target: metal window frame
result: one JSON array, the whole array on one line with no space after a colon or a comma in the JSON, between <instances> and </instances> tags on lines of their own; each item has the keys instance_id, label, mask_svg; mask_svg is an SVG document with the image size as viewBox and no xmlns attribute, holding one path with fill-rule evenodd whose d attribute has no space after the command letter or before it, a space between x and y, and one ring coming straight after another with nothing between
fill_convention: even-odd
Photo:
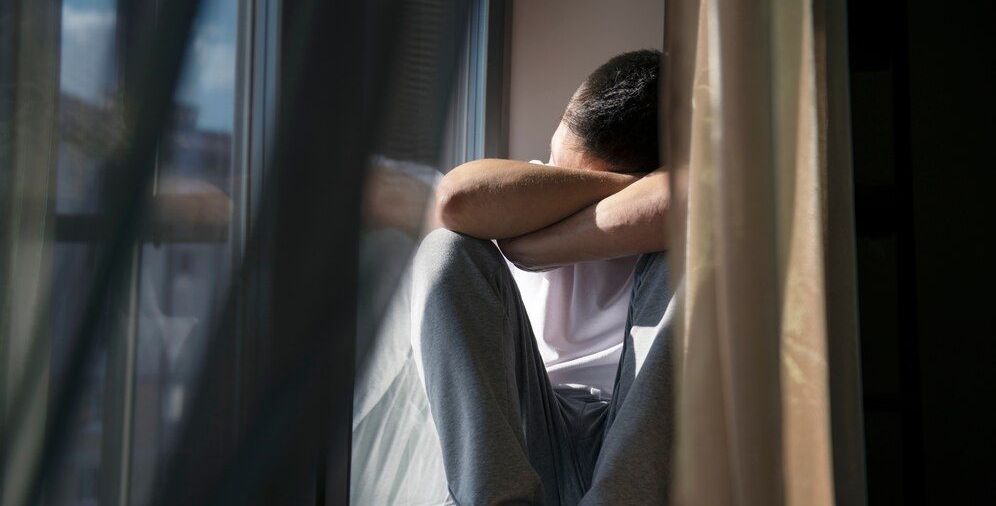
<instances>
[{"instance_id":1,"label":"metal window frame","mask_svg":"<svg viewBox=\"0 0 996 506\"><path fill-rule=\"evenodd\" d=\"M469 3L467 17L467 30L454 83L443 143L443 153L440 170L447 171L464 162L485 157L485 120L487 88L489 16L489 0L476 0Z\"/></svg>"},{"instance_id":2,"label":"metal window frame","mask_svg":"<svg viewBox=\"0 0 996 506\"><path fill-rule=\"evenodd\" d=\"M237 221L232 219L233 249L233 265L242 265L254 258L267 256L266 245L249 240L256 233L257 221L265 181L268 177L276 133L280 68L280 46L282 26L281 0L242 0L239 41L240 47L237 74L238 78L236 132L235 138L240 139L236 148L235 162L243 177L239 195L243 212ZM249 425L250 407L241 393L257 387L263 376L260 369L264 367L269 350L262 338L268 322L265 272L249 271L242 277L237 269L233 274L230 291L235 298L234 332L237 337L233 369L238 376L236 433L242 432Z\"/></svg>"},{"instance_id":3,"label":"metal window frame","mask_svg":"<svg viewBox=\"0 0 996 506\"><path fill-rule=\"evenodd\" d=\"M484 89L483 156L490 158L507 158L509 154L509 110L512 16L513 2L509 0L485 0L487 7L487 18L486 49L487 53Z\"/></svg>"}]
</instances>

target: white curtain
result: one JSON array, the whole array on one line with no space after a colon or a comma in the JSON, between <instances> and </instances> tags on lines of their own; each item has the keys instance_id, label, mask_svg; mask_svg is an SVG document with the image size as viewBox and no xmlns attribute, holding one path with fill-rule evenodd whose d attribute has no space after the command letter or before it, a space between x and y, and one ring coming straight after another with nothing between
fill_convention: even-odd
<instances>
[{"instance_id":1,"label":"white curtain","mask_svg":"<svg viewBox=\"0 0 996 506\"><path fill-rule=\"evenodd\" d=\"M737 504L776 505L864 504L864 489L859 374L857 352L854 255L846 85L846 52L843 2L802 0L748 2L741 0L675 0L668 3L665 42L665 111L666 153L674 188L673 255L685 281L677 337L676 398L677 439L672 497L674 504Z\"/></svg>"}]
</instances>

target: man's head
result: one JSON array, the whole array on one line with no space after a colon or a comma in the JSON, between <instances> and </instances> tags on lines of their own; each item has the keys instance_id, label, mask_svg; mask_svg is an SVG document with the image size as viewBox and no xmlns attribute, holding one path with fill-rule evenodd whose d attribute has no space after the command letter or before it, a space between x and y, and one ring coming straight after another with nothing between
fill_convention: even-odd
<instances>
[{"instance_id":1,"label":"man's head","mask_svg":"<svg viewBox=\"0 0 996 506\"><path fill-rule=\"evenodd\" d=\"M661 52L653 50L641 50L620 54L598 68L586 78L571 99L551 143L551 163L559 166L630 172L649 172L659 167L658 104L658 80Z\"/></svg>"}]
</instances>

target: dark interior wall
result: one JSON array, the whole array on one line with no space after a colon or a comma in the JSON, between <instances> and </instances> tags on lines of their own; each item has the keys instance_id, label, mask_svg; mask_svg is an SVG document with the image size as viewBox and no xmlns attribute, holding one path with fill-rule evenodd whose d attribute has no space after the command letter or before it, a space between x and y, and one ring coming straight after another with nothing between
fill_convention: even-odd
<instances>
[{"instance_id":1,"label":"dark interior wall","mask_svg":"<svg viewBox=\"0 0 996 506\"><path fill-rule=\"evenodd\" d=\"M993 3L986 1L945 5L934 2L893 0L882 2L849 2L849 32L860 308L869 504L926 504L991 503L996 496L996 460L992 434L996 423L990 403L996 400L996 295L996 253L991 236L996 230L993 124Z\"/></svg>"},{"instance_id":2,"label":"dark interior wall","mask_svg":"<svg viewBox=\"0 0 996 506\"><path fill-rule=\"evenodd\" d=\"M966 489L965 499L986 497L989 504L996 503L996 458L993 432L996 428L996 411L988 406L996 400L996 295L996 250L990 237L996 232L996 185L993 134L994 110L993 1L978 1L957 8L917 1L910 8L910 133L912 181L917 310L916 314L921 372L926 497L935 505L948 500L949 490Z\"/></svg>"}]
</instances>

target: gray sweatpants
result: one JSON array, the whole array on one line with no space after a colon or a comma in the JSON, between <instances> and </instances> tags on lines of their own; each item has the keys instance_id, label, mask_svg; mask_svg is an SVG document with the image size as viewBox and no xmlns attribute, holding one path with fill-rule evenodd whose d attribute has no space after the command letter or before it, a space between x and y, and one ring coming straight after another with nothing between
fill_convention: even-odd
<instances>
[{"instance_id":1,"label":"gray sweatpants","mask_svg":"<svg viewBox=\"0 0 996 506\"><path fill-rule=\"evenodd\" d=\"M582 393L556 389L550 384L518 289L498 249L490 242L439 229L427 236L418 250L413 268L413 340L420 341L423 371L432 414L439 434L451 496L462 505L519 504L661 504L667 501L672 433L671 354L667 306L671 298L664 254L644 255L638 263L626 329L619 330L626 338L611 400L605 402Z\"/></svg>"}]
</instances>

